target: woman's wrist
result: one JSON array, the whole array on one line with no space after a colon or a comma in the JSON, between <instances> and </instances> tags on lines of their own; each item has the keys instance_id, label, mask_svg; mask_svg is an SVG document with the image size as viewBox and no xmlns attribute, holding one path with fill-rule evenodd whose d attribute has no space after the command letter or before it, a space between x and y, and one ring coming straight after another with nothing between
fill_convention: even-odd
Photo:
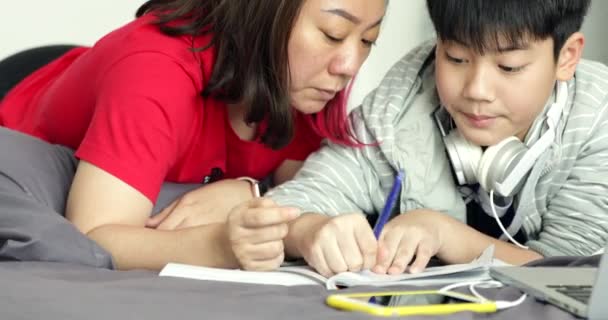
<instances>
[{"instance_id":1,"label":"woman's wrist","mask_svg":"<svg viewBox=\"0 0 608 320\"><path fill-rule=\"evenodd\" d=\"M240 177L235 180L243 181L247 182L250 186L251 192L254 198L259 198L262 194L260 190L260 186L259 181L250 177Z\"/></svg>"}]
</instances>

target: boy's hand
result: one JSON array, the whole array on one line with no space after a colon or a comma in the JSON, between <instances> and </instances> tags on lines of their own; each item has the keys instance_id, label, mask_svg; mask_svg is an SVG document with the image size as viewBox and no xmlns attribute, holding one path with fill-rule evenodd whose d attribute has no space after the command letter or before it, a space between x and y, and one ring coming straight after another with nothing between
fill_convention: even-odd
<instances>
[{"instance_id":1,"label":"boy's hand","mask_svg":"<svg viewBox=\"0 0 608 320\"><path fill-rule=\"evenodd\" d=\"M432 257L441 251L444 245L444 236L447 231L446 228L448 224L445 218L441 213L429 210L414 210L398 216L389 221L384 228L380 236L377 263L371 271L379 273L399 274L405 272L406 268L410 265L409 270L412 273L422 272Z\"/></svg>"},{"instance_id":2,"label":"boy's hand","mask_svg":"<svg viewBox=\"0 0 608 320\"><path fill-rule=\"evenodd\" d=\"M298 209L278 206L271 200L262 198L257 198L246 202L234 208L229 214L227 223L228 237L232 250L242 268L248 270L272 270L278 268L284 260L284 247L283 240L288 232L288 223L299 215Z\"/></svg>"},{"instance_id":3,"label":"boy's hand","mask_svg":"<svg viewBox=\"0 0 608 320\"><path fill-rule=\"evenodd\" d=\"M307 229L298 231L303 233L298 250L305 260L322 275L327 276L347 271L358 271L371 268L376 263L377 242L367 220L363 214L357 213L328 217L311 214L310 216L318 220ZM306 214L300 218L307 218Z\"/></svg>"}]
</instances>

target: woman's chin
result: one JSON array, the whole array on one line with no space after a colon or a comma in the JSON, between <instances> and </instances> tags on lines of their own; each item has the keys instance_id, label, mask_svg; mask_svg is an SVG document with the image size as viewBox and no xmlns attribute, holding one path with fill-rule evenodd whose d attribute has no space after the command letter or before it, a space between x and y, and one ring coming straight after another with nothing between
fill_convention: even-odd
<instances>
[{"instance_id":1,"label":"woman's chin","mask_svg":"<svg viewBox=\"0 0 608 320\"><path fill-rule=\"evenodd\" d=\"M326 107L327 103L326 101L318 101L314 100L316 101L307 101L297 104L299 103L294 103L293 106L295 109L304 114L313 114L317 113L321 111Z\"/></svg>"}]
</instances>

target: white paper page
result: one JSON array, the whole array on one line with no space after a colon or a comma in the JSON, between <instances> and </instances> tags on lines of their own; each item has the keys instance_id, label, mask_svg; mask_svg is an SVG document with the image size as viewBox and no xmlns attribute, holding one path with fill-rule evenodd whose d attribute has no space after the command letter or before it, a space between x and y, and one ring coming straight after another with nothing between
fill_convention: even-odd
<instances>
[{"instance_id":1,"label":"white paper page","mask_svg":"<svg viewBox=\"0 0 608 320\"><path fill-rule=\"evenodd\" d=\"M488 269L493 263L494 246L489 246L478 258L467 264L458 264L435 267L429 267L423 272L415 274L405 273L396 275L378 274L372 272L368 270L355 273L351 272L341 273L330 278L326 284L326 289L335 289L341 286L349 287L362 285L381 286L387 286L408 284L415 285L444 284L453 283L461 281L480 280L489 279Z\"/></svg>"},{"instance_id":2,"label":"white paper page","mask_svg":"<svg viewBox=\"0 0 608 320\"><path fill-rule=\"evenodd\" d=\"M228 269L212 268L174 263L168 263L161 271L159 276L166 276L188 278L202 280L232 282L267 285L281 285L285 286L308 285L318 285L322 282L291 272L282 272L278 271L268 272L245 271L236 269Z\"/></svg>"}]
</instances>

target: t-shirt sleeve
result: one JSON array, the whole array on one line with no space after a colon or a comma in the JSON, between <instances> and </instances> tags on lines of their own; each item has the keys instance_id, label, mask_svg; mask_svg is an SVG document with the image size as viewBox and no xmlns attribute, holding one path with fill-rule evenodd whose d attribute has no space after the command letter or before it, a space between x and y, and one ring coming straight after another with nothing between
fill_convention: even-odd
<instances>
[{"instance_id":1,"label":"t-shirt sleeve","mask_svg":"<svg viewBox=\"0 0 608 320\"><path fill-rule=\"evenodd\" d=\"M318 150L320 147L322 139L314 130L303 114L298 114L296 121L296 126L294 138L286 148L285 151L285 158L291 160L303 161L312 153Z\"/></svg>"},{"instance_id":2,"label":"t-shirt sleeve","mask_svg":"<svg viewBox=\"0 0 608 320\"><path fill-rule=\"evenodd\" d=\"M154 202L168 171L176 161L187 120L192 118L194 111L200 100L194 80L176 60L161 53L146 52L133 54L115 63L95 85L97 89L96 108L85 136L76 153L76 157L91 163L127 183Z\"/></svg>"}]
</instances>

